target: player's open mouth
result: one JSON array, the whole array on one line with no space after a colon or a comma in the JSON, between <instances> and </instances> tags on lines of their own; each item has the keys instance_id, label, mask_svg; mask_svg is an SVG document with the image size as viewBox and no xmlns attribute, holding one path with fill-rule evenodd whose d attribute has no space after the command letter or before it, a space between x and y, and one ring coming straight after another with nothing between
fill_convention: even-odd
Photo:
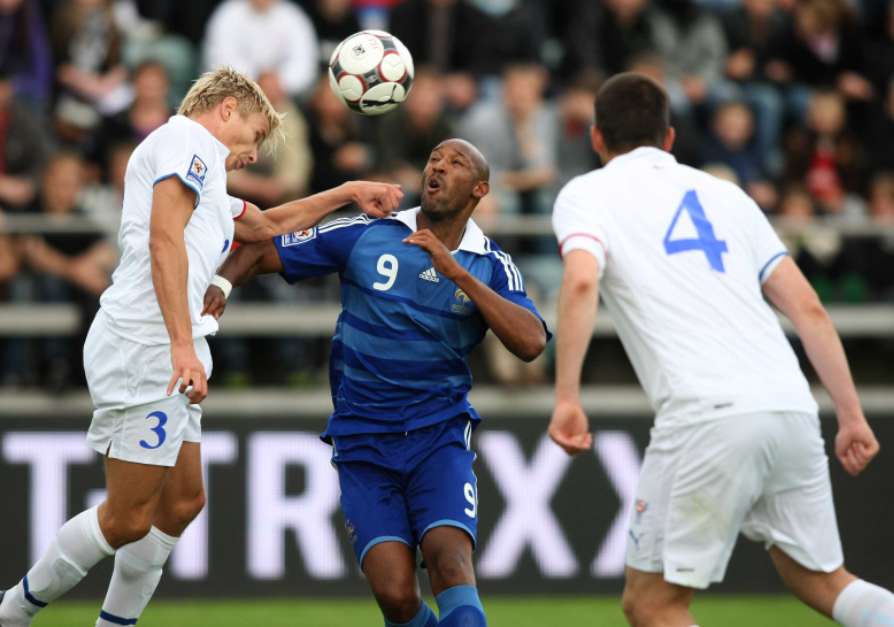
<instances>
[{"instance_id":1,"label":"player's open mouth","mask_svg":"<svg viewBox=\"0 0 894 627\"><path fill-rule=\"evenodd\" d=\"M432 177L432 178L427 179L426 184L426 190L429 194L434 193L442 188L441 182L437 179Z\"/></svg>"}]
</instances>

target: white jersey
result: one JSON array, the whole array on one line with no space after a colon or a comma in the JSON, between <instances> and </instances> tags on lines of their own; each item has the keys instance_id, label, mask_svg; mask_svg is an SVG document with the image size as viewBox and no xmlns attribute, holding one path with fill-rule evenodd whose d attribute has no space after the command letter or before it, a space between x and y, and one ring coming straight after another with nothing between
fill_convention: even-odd
<instances>
[{"instance_id":1,"label":"white jersey","mask_svg":"<svg viewBox=\"0 0 894 627\"><path fill-rule=\"evenodd\" d=\"M555 203L553 224L563 255L578 248L592 253L598 262L601 294L627 353L656 413L656 426L676 426L745 413L772 411L818 411L795 355L773 311L763 296L761 286L787 252L758 206L737 186L676 162L673 156L656 148L643 147L611 160L606 167L572 179L562 190Z\"/></svg>"},{"instance_id":2,"label":"white jersey","mask_svg":"<svg viewBox=\"0 0 894 627\"><path fill-rule=\"evenodd\" d=\"M230 151L202 125L186 117L177 115L149 135L133 152L126 169L121 227L119 232L120 262L112 277L112 285L101 295L100 306L110 319L110 328L131 341L149 345L166 344L170 341L154 289L149 248L149 233L154 185L174 175L195 194L195 208L184 233L188 259L188 302L194 338L216 333L219 324L212 316L201 316L204 294L211 280L230 249L234 233L234 221L244 209L244 202L227 195L225 161Z\"/></svg>"}]
</instances>

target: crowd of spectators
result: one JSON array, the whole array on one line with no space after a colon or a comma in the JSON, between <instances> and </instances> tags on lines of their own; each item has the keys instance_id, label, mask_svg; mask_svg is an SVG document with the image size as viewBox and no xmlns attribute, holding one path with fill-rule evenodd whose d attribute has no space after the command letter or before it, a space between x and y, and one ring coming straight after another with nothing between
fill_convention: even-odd
<instances>
[{"instance_id":1,"label":"crowd of spectators","mask_svg":"<svg viewBox=\"0 0 894 627\"><path fill-rule=\"evenodd\" d=\"M228 63L255 78L285 117L286 140L277 153L230 177L230 191L266 207L355 178L384 178L401 182L410 205L418 199L421 169L433 144L450 136L463 136L479 146L492 164L493 190L478 212L485 229L505 215L547 215L558 188L571 178L600 165L588 144L594 96L604 78L625 69L647 73L665 86L671 98L677 160L739 183L771 217L781 218L793 254L826 300L852 302L894 300L894 238L890 229L866 229L867 225L894 223L894 0L189 0L0 0L0 216L43 213L49 222L73 214L94 220L95 232L0 232L0 303L77 303L86 325L115 265L115 237L127 159L134 146L170 116L199 71ZM401 39L414 55L418 72L408 103L380 119L352 114L329 89L324 67L338 41L362 28L385 28ZM79 337L0 339L0 384L65 386L78 382ZM554 244L546 234L506 241L541 299L552 299L560 266ZM300 380L305 375L295 363L318 364L319 346L297 340L276 343L285 378ZM324 283L300 291L264 281L241 297L293 301L333 296ZM246 339L219 343L222 371L235 382L248 380Z\"/></svg>"}]
</instances>

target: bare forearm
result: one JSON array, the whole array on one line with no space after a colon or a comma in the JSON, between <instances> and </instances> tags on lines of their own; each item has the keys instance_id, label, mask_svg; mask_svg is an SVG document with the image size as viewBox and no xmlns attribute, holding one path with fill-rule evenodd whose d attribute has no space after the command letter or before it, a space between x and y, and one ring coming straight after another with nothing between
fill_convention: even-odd
<instances>
[{"instance_id":1,"label":"bare forearm","mask_svg":"<svg viewBox=\"0 0 894 627\"><path fill-rule=\"evenodd\" d=\"M584 359L586 355L595 323L598 305L598 284L595 279L575 272L570 272L566 266L566 271L560 291L558 310L558 324L556 346L556 401L580 402L580 382Z\"/></svg>"},{"instance_id":2,"label":"bare forearm","mask_svg":"<svg viewBox=\"0 0 894 627\"><path fill-rule=\"evenodd\" d=\"M453 280L476 305L490 328L505 346L514 354L525 361L531 361L542 353L546 344L546 334L542 323L533 313L501 296L467 272L464 272Z\"/></svg>"},{"instance_id":3,"label":"bare forearm","mask_svg":"<svg viewBox=\"0 0 894 627\"><path fill-rule=\"evenodd\" d=\"M264 242L258 242L244 245L230 255L218 271L218 275L224 277L234 286L242 285L258 274L266 274L282 271L282 266L278 254L272 242L268 240Z\"/></svg>"},{"instance_id":4,"label":"bare forearm","mask_svg":"<svg viewBox=\"0 0 894 627\"><path fill-rule=\"evenodd\" d=\"M351 202L353 198L349 188L344 185L305 198L294 200L261 212L262 219L257 220L255 224L243 227L237 223L237 239L243 242L257 242L267 240L284 233L300 231L313 226L335 210Z\"/></svg>"},{"instance_id":5,"label":"bare forearm","mask_svg":"<svg viewBox=\"0 0 894 627\"><path fill-rule=\"evenodd\" d=\"M187 301L188 287L188 258L184 239L170 237L164 234L154 234L150 239L150 250L153 286L172 345L182 345L192 342L192 322Z\"/></svg>"},{"instance_id":6,"label":"bare forearm","mask_svg":"<svg viewBox=\"0 0 894 627\"><path fill-rule=\"evenodd\" d=\"M810 361L821 381L831 397L836 408L839 420L862 416L859 399L840 338L826 311L820 306L793 322Z\"/></svg>"}]
</instances>

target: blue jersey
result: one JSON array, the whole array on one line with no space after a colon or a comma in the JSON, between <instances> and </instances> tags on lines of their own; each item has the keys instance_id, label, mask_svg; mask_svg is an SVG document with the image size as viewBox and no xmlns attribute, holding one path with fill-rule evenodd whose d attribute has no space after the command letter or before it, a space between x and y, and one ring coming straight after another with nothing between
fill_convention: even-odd
<instances>
[{"instance_id":1,"label":"blue jersey","mask_svg":"<svg viewBox=\"0 0 894 627\"><path fill-rule=\"evenodd\" d=\"M485 336L487 324L471 299L451 281L435 272L429 255L422 248L402 242L416 229L417 208L378 220L364 216L340 219L316 228L273 239L283 265L282 275L289 282L336 272L340 276L342 311L337 321L330 360L330 380L334 409L323 437L371 433L397 433L423 428L466 413L476 420L480 419L466 398L473 379L466 358ZM454 258L470 273L504 297L542 318L525 292L522 276L507 253L502 251L470 220Z\"/></svg>"}]
</instances>

